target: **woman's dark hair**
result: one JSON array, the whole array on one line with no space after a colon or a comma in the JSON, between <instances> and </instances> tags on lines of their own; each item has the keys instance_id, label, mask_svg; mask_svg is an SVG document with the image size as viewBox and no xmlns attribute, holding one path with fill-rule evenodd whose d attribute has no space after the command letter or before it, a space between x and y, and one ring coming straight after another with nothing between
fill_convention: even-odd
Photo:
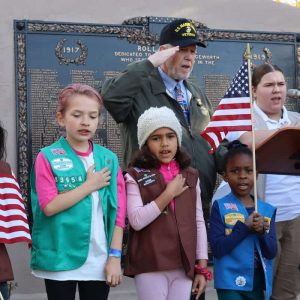
<instances>
[{"instance_id":1,"label":"woman's dark hair","mask_svg":"<svg viewBox=\"0 0 300 300\"><path fill-rule=\"evenodd\" d=\"M6 130L3 128L1 122L0 124L0 160L2 160L6 158L6 146L5 148L6 140Z\"/></svg>"},{"instance_id":2,"label":"woman's dark hair","mask_svg":"<svg viewBox=\"0 0 300 300\"><path fill-rule=\"evenodd\" d=\"M269 64L267 63L263 63L263 64L256 66L253 71L252 76L252 86L255 87L259 84L261 80L264 75L271 72L278 71L282 73L283 75L283 71L276 65Z\"/></svg>"},{"instance_id":3,"label":"woman's dark hair","mask_svg":"<svg viewBox=\"0 0 300 300\"><path fill-rule=\"evenodd\" d=\"M130 162L129 167L136 167L144 169L159 169L161 164L161 163L150 151L147 146L148 145L143 145L143 147L135 153L132 161ZM191 164L191 159L186 153L182 151L181 151L179 147L175 156L175 159L178 163L181 170L186 168L187 167Z\"/></svg>"},{"instance_id":4,"label":"woman's dark hair","mask_svg":"<svg viewBox=\"0 0 300 300\"><path fill-rule=\"evenodd\" d=\"M225 172L226 170L227 165L230 159L239 154L245 154L252 158L253 156L251 149L246 145L237 140L233 141L228 144L228 152L224 155L222 167L222 171Z\"/></svg>"}]
</instances>

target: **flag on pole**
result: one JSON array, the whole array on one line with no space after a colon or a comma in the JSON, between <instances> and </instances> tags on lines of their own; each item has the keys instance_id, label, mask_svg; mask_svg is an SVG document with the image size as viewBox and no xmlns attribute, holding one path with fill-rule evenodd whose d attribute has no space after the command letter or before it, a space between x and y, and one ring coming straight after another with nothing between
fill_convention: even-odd
<instances>
[{"instance_id":1,"label":"flag on pole","mask_svg":"<svg viewBox=\"0 0 300 300\"><path fill-rule=\"evenodd\" d=\"M244 61L241 67L233 79L230 86L221 100L205 130L201 134L201 136L208 141L212 148L209 152L213 153L225 137L228 132L233 131L252 131L251 120L251 109L249 85L248 62Z\"/></svg>"},{"instance_id":2,"label":"flag on pole","mask_svg":"<svg viewBox=\"0 0 300 300\"><path fill-rule=\"evenodd\" d=\"M26 242L31 243L31 239L30 232L28 224L26 211L24 206L24 202L21 195L20 191L19 186L14 176L9 174L0 174L0 239L0 243L7 243Z\"/></svg>"}]
</instances>

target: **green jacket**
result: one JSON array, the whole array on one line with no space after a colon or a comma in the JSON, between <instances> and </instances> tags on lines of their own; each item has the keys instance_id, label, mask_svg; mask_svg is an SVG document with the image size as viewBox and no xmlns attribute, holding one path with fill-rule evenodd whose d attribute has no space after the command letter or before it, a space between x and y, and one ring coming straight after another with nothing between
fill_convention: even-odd
<instances>
[{"instance_id":1,"label":"green jacket","mask_svg":"<svg viewBox=\"0 0 300 300\"><path fill-rule=\"evenodd\" d=\"M200 136L200 132L205 128L210 119L212 111L211 105L207 98L202 94L197 84L190 79L183 82L192 95L190 103L190 126L188 126L181 108L179 104L171 97L166 93L166 88L157 68L156 69L148 59L128 65L127 69L117 77L105 81L101 90L105 107L117 123L121 123L121 133L124 150L124 164L127 166L131 159L134 151L138 149L137 132L137 122L140 115L148 108L166 106L174 111L182 126L183 134L182 146L184 151L188 153L192 159L192 166L198 170L200 175L200 179L202 202L204 205L210 203L215 185L216 179L216 166L214 156L209 154L210 147L206 141Z\"/></svg>"},{"instance_id":2,"label":"green jacket","mask_svg":"<svg viewBox=\"0 0 300 300\"><path fill-rule=\"evenodd\" d=\"M31 258L31 268L40 270L55 271L71 270L80 267L85 261L88 255L90 240L92 205L91 194L73 206L61 212L49 217L44 214L40 207L36 191L36 179L33 167L31 174L31 201L33 217ZM59 193L74 189L82 184L86 179L86 171L83 164L80 159L65 139L62 138L53 144L41 150L45 157L50 163L57 187ZM106 148L93 144L93 150L96 172L107 166L112 171L110 185L99 190L99 196L102 205L105 231L108 247L110 246L116 218L117 206L117 183L118 161L116 155Z\"/></svg>"}]
</instances>

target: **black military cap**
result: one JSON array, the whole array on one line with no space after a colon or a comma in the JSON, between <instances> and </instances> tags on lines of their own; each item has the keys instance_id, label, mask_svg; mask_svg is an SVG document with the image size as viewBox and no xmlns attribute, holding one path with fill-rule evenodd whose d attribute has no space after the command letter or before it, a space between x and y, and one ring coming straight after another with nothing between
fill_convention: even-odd
<instances>
[{"instance_id":1,"label":"black military cap","mask_svg":"<svg viewBox=\"0 0 300 300\"><path fill-rule=\"evenodd\" d=\"M160 34L160 38L159 43L160 45L169 44L176 46L183 47L191 45L197 45L201 47L206 47L206 44L200 41L196 30L194 25L190 21L186 19L176 19L165 26L162 30Z\"/></svg>"}]
</instances>

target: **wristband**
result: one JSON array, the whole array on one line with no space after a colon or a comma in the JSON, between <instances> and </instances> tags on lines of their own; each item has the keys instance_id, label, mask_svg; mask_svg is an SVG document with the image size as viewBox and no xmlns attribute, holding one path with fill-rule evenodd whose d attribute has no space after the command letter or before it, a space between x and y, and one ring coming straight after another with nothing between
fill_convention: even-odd
<instances>
[{"instance_id":1,"label":"wristband","mask_svg":"<svg viewBox=\"0 0 300 300\"><path fill-rule=\"evenodd\" d=\"M109 255L110 257L114 257L121 258L122 252L121 250L117 249L110 248L109 251Z\"/></svg>"},{"instance_id":2,"label":"wristband","mask_svg":"<svg viewBox=\"0 0 300 300\"><path fill-rule=\"evenodd\" d=\"M196 274L200 274L204 276L206 280L210 280L209 281L213 279L213 275L211 271L206 267L201 267L201 266L196 264L195 267L195 272Z\"/></svg>"}]
</instances>

